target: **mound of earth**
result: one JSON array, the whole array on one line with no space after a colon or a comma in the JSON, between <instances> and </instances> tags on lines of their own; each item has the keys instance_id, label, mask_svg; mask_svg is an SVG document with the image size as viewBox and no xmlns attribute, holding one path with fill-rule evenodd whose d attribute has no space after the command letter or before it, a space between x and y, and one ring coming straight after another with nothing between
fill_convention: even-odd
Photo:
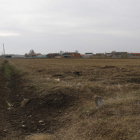
<instances>
[{"instance_id":1,"label":"mound of earth","mask_svg":"<svg viewBox=\"0 0 140 140\"><path fill-rule=\"evenodd\" d=\"M54 94L49 94L43 97L38 97L30 99L28 103L24 107L20 107L14 108L13 109L9 114L9 115L11 119L10 121L13 126L22 131L22 133L28 133L43 132L47 132L52 133L56 130L60 128L70 121L70 118L66 118L62 116L65 116L70 110L72 106L73 108L75 101L76 100L78 99L74 96L61 93L56 93Z\"/></svg>"}]
</instances>

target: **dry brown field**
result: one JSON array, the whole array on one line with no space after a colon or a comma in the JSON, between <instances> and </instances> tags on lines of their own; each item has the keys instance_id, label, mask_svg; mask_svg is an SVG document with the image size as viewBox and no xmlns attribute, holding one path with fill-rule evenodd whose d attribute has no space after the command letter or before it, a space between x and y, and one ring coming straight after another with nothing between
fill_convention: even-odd
<instances>
[{"instance_id":1,"label":"dry brown field","mask_svg":"<svg viewBox=\"0 0 140 140\"><path fill-rule=\"evenodd\" d=\"M18 131L18 135L19 139L34 140L140 140L140 59L8 59L8 63L15 68L16 75L13 79L14 83L9 86L12 94L10 102L13 103L13 109L15 107L9 114L11 119L10 123L14 126L15 131ZM101 96L104 100L104 105L100 108L97 107L95 103L95 96ZM25 98L31 100L25 107L21 108L19 104ZM25 122L26 128L21 128L21 122ZM38 124L41 119L44 124ZM53 80L59 78L60 81Z\"/></svg>"}]
</instances>

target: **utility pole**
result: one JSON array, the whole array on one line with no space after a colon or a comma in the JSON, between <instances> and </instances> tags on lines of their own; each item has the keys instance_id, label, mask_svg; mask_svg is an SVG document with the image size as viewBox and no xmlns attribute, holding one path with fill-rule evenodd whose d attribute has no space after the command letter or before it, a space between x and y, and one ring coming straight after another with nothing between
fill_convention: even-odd
<instances>
[{"instance_id":1,"label":"utility pole","mask_svg":"<svg viewBox=\"0 0 140 140\"><path fill-rule=\"evenodd\" d=\"M4 59L5 57L5 53L4 42L3 44L3 49Z\"/></svg>"}]
</instances>

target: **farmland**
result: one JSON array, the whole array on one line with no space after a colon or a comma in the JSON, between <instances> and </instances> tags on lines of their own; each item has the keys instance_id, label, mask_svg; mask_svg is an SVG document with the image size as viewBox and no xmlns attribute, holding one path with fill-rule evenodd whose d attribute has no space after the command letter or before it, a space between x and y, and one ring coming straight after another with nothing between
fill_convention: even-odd
<instances>
[{"instance_id":1,"label":"farmland","mask_svg":"<svg viewBox=\"0 0 140 140\"><path fill-rule=\"evenodd\" d=\"M54 140L92 140L90 139L99 140L139 140L140 136L140 59L7 59L8 63L2 64L1 65L2 76L0 77L3 84L1 92L6 94L1 94L1 99L4 105L8 102L13 105L7 112L1 104L6 117L7 118L2 117L6 124L6 126L10 128L11 132L2 132L6 129L4 125L1 125L0 132L3 134L1 139L5 139L13 136L13 140L17 139L36 140L36 139L41 140L47 139ZM95 96L101 96L104 100L104 106L99 109L95 106L94 97ZM29 99L29 103L23 107L19 106L24 99ZM53 79L58 79L59 77L60 81L56 81Z\"/></svg>"}]
</instances>

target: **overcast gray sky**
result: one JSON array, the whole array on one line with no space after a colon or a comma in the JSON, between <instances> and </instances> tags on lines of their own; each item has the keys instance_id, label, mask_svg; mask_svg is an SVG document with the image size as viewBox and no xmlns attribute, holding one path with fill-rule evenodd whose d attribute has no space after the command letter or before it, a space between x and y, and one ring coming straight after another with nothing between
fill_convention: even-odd
<instances>
[{"instance_id":1,"label":"overcast gray sky","mask_svg":"<svg viewBox=\"0 0 140 140\"><path fill-rule=\"evenodd\" d=\"M73 51L77 50L81 53L90 52L96 53L103 52L119 51L136 52L140 52L140 0L0 0L0 41L1 47L0 52L2 52L2 43L6 44L5 45L6 53L23 54L30 51L30 49L34 49L35 52L44 54L51 53L59 52L60 50L67 51Z\"/></svg>"}]
</instances>

